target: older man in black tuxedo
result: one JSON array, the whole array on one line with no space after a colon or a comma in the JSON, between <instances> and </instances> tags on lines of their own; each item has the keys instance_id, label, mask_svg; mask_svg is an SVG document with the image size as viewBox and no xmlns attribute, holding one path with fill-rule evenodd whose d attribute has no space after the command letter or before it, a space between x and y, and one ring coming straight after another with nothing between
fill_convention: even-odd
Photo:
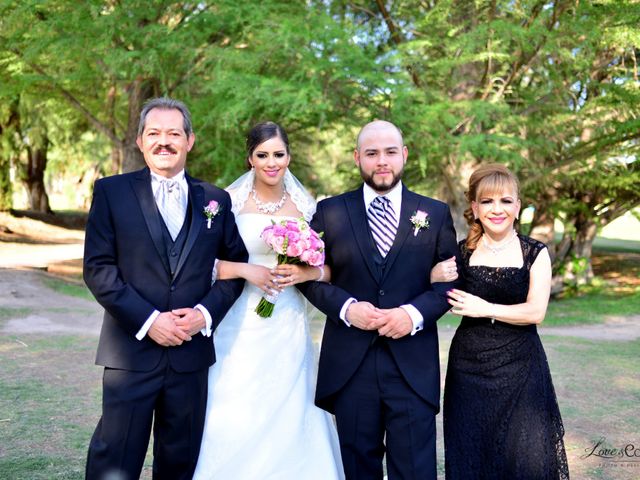
<instances>
[{"instance_id":1,"label":"older man in black tuxedo","mask_svg":"<svg viewBox=\"0 0 640 480\"><path fill-rule=\"evenodd\" d=\"M96 182L86 233L84 264L84 280L105 311L96 363L104 366L102 415L90 443L86 471L87 479L138 479L142 468L152 427L154 432L154 479L191 479L199 453L207 399L207 373L215 358L211 334L241 292L242 280L210 282L215 258L244 262L248 256L236 226L228 194L220 189L191 177L185 171L186 158L195 141L189 111L182 102L160 97L147 103L142 110L137 141L147 164L143 170L102 179Z\"/></svg>"},{"instance_id":2,"label":"older man in black tuxedo","mask_svg":"<svg viewBox=\"0 0 640 480\"><path fill-rule=\"evenodd\" d=\"M360 131L354 157L365 184L358 189L320 202L312 223L312 228L323 232L326 245L326 262L331 270L331 283L311 282L299 286L310 301L327 315L320 357L316 403L336 415L346 479L383 479L382 459L386 450L388 479L436 479L435 437L435 415L439 409L439 360L436 322L449 308L445 294L452 284L430 284L430 271L435 264L457 255L456 236L447 204L410 192L400 181L408 153L399 129L389 122L374 121Z\"/></svg>"}]
</instances>

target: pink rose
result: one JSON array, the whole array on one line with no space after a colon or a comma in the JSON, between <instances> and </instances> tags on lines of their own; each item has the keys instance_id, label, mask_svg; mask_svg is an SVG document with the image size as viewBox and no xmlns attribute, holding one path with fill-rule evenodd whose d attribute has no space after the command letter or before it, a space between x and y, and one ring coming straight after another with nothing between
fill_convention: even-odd
<instances>
[{"instance_id":1,"label":"pink rose","mask_svg":"<svg viewBox=\"0 0 640 480\"><path fill-rule=\"evenodd\" d=\"M283 226L279 224L277 224L272 226L273 228L274 233L276 236L280 236L284 237L286 235L287 231L287 229Z\"/></svg>"},{"instance_id":2,"label":"pink rose","mask_svg":"<svg viewBox=\"0 0 640 480\"><path fill-rule=\"evenodd\" d=\"M295 231L290 231L292 230L288 231L286 235L290 243L291 242L298 242L300 239L300 233Z\"/></svg>"},{"instance_id":3,"label":"pink rose","mask_svg":"<svg viewBox=\"0 0 640 480\"><path fill-rule=\"evenodd\" d=\"M416 221L421 223L426 219L427 215L427 214L425 211L419 210L414 214Z\"/></svg>"},{"instance_id":4,"label":"pink rose","mask_svg":"<svg viewBox=\"0 0 640 480\"><path fill-rule=\"evenodd\" d=\"M300 255L300 260L304 263L310 264L309 263L309 259L311 255L313 252L312 250L306 249Z\"/></svg>"},{"instance_id":5,"label":"pink rose","mask_svg":"<svg viewBox=\"0 0 640 480\"><path fill-rule=\"evenodd\" d=\"M286 254L290 257L298 257L302 252L302 250L297 242L293 242L288 245Z\"/></svg>"},{"instance_id":6,"label":"pink rose","mask_svg":"<svg viewBox=\"0 0 640 480\"><path fill-rule=\"evenodd\" d=\"M310 253L308 262L307 263L312 266L320 266L324 264L324 252L315 251Z\"/></svg>"},{"instance_id":7,"label":"pink rose","mask_svg":"<svg viewBox=\"0 0 640 480\"><path fill-rule=\"evenodd\" d=\"M297 221L292 221L290 220L286 222L286 228L291 231L299 232L300 230Z\"/></svg>"},{"instance_id":8,"label":"pink rose","mask_svg":"<svg viewBox=\"0 0 640 480\"><path fill-rule=\"evenodd\" d=\"M285 237L281 236L277 236L275 237L274 237L270 245L274 250L277 254L285 254L284 249Z\"/></svg>"}]
</instances>

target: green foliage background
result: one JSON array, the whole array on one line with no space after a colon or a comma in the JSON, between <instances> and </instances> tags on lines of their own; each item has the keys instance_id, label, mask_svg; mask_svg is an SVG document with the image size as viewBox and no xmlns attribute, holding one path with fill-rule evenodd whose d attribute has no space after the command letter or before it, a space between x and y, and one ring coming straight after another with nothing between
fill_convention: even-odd
<instances>
[{"instance_id":1,"label":"green foliage background","mask_svg":"<svg viewBox=\"0 0 640 480\"><path fill-rule=\"evenodd\" d=\"M28 181L33 152L48 146L47 179L62 178L85 185L88 198L93 179L143 165L135 143L137 115L145 98L164 94L185 100L192 110L197 136L196 149L188 160L192 174L224 186L244 171L244 134L255 122L269 119L281 123L290 134L293 156L292 169L312 191L323 196L338 193L359 183L350 155L358 128L375 117L391 120L402 129L411 155L404 181L413 189L439 197L451 205L458 232L464 233L464 193L469 173L481 163L496 161L508 164L521 176L524 204L536 208L531 231L553 247L553 223L560 219L566 229L557 251L559 264L566 265L570 258L590 258L592 240L599 228L640 204L640 171L637 157L640 133L640 82L638 76L640 3L630 0L384 0L206 1L202 2L89 0L81 3L61 0L0 0L0 208L7 208L10 198L5 179L10 164L24 173L21 177ZM562 270L575 277L590 276L590 267L583 273Z\"/></svg>"}]
</instances>

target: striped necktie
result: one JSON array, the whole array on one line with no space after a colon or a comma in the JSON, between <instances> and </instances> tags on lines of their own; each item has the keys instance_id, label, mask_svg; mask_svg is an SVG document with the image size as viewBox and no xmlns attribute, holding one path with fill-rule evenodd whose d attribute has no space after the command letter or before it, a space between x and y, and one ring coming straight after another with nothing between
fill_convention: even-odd
<instances>
[{"instance_id":1,"label":"striped necktie","mask_svg":"<svg viewBox=\"0 0 640 480\"><path fill-rule=\"evenodd\" d=\"M371 203L367 213L368 221L374 240L379 251L384 259L391 248L397 232L397 220L390 201L387 197L381 196L377 196Z\"/></svg>"},{"instance_id":2,"label":"striped necktie","mask_svg":"<svg viewBox=\"0 0 640 480\"><path fill-rule=\"evenodd\" d=\"M186 213L186 203L183 199L182 189L178 181L166 179L160 181L160 185L156 193L156 200L158 207L173 241L175 241L183 225Z\"/></svg>"}]
</instances>

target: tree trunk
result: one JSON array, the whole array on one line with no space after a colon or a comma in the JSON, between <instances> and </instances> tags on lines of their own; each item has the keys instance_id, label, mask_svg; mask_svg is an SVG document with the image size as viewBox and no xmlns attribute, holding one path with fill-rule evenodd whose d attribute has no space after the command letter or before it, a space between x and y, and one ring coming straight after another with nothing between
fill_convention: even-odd
<instances>
[{"instance_id":1,"label":"tree trunk","mask_svg":"<svg viewBox=\"0 0 640 480\"><path fill-rule=\"evenodd\" d=\"M90 168L84 171L77 182L76 189L77 190L76 205L84 210L89 210L92 197L92 189L95 181L99 179L101 175L99 164L95 164ZM118 173L117 170L114 174ZM113 151L118 151L114 149Z\"/></svg>"},{"instance_id":2,"label":"tree trunk","mask_svg":"<svg viewBox=\"0 0 640 480\"><path fill-rule=\"evenodd\" d=\"M581 260L582 264L576 274L578 286L590 283L594 277L592 265L592 246L597 233L597 224L593 219L580 217L576 224L576 235L573 246L574 257Z\"/></svg>"},{"instance_id":3,"label":"tree trunk","mask_svg":"<svg viewBox=\"0 0 640 480\"><path fill-rule=\"evenodd\" d=\"M554 261L556 256L555 239L555 217L549 209L546 203L541 202L536 208L533 219L531 229L528 235L533 238L546 244L552 261Z\"/></svg>"},{"instance_id":4,"label":"tree trunk","mask_svg":"<svg viewBox=\"0 0 640 480\"><path fill-rule=\"evenodd\" d=\"M469 161L458 166L459 162L455 159L451 159L444 170L443 175L444 182L440 193L440 197L450 208L458 240L465 238L468 231L468 225L464 215L465 210L469 207L465 194L468 187L468 179L471 174L477 165Z\"/></svg>"},{"instance_id":5,"label":"tree trunk","mask_svg":"<svg viewBox=\"0 0 640 480\"><path fill-rule=\"evenodd\" d=\"M46 213L52 213L49 203L48 195L47 195L44 182L44 173L47 165L48 139L46 136L40 145L32 146L27 147L27 166L24 181L27 187L30 210Z\"/></svg>"},{"instance_id":6,"label":"tree trunk","mask_svg":"<svg viewBox=\"0 0 640 480\"><path fill-rule=\"evenodd\" d=\"M121 173L122 166L123 162L122 157L122 150L118 148L114 145L111 151L111 174L113 175Z\"/></svg>"},{"instance_id":7,"label":"tree trunk","mask_svg":"<svg viewBox=\"0 0 640 480\"><path fill-rule=\"evenodd\" d=\"M579 214L573 222L575 227L575 233L569 233L565 232L561 241L557 246L554 267L557 276L554 280L560 279L563 285L575 288L588 284L592 281L594 276L592 266L592 250L593 242L597 233L597 224L593 219L587 218L584 214Z\"/></svg>"},{"instance_id":8,"label":"tree trunk","mask_svg":"<svg viewBox=\"0 0 640 480\"><path fill-rule=\"evenodd\" d=\"M123 150L121 154L122 162L122 172L128 172L137 170L145 166L144 158L136 143L137 134L140 112L145 101L153 97L156 91L155 84L152 80L135 79L128 89L129 102L128 107L128 122L125 137Z\"/></svg>"},{"instance_id":9,"label":"tree trunk","mask_svg":"<svg viewBox=\"0 0 640 480\"><path fill-rule=\"evenodd\" d=\"M10 167L11 163L9 157L5 157L0 152L0 211L6 211L12 209L12 189L10 177Z\"/></svg>"},{"instance_id":10,"label":"tree trunk","mask_svg":"<svg viewBox=\"0 0 640 480\"><path fill-rule=\"evenodd\" d=\"M15 130L19 125L18 101L15 97L5 102L9 114L8 118L4 124L0 124L0 211L4 211L9 210L13 207L12 202L13 191L11 183L11 167L15 162L16 150L10 147L14 144L10 138L15 134Z\"/></svg>"}]
</instances>

